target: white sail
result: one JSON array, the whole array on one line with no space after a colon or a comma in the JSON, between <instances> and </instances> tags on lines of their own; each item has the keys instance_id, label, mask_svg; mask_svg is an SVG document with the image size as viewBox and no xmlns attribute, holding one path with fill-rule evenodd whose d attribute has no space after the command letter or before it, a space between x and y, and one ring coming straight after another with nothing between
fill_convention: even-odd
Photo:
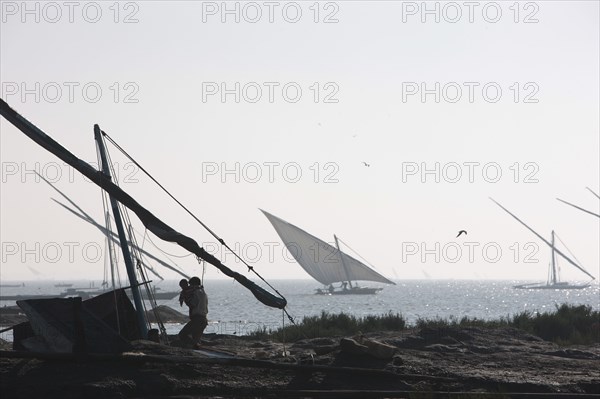
<instances>
[{"instance_id":1,"label":"white sail","mask_svg":"<svg viewBox=\"0 0 600 399\"><path fill-rule=\"evenodd\" d=\"M298 263L302 266L304 270L316 280L325 285L347 281L371 281L389 284L396 284L356 259L340 251L333 246L297 227L261 209L273 226L287 248Z\"/></svg>"}]
</instances>

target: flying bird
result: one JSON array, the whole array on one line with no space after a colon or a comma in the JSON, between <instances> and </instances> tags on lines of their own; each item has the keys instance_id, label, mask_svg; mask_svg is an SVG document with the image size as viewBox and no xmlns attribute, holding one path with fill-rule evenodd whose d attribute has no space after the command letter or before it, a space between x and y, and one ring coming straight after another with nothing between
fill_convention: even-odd
<instances>
[{"instance_id":1,"label":"flying bird","mask_svg":"<svg viewBox=\"0 0 600 399\"><path fill-rule=\"evenodd\" d=\"M370 167L370 163L369 165L368 163L363 161L364 166L369 167Z\"/></svg>"},{"instance_id":2,"label":"flying bird","mask_svg":"<svg viewBox=\"0 0 600 399\"><path fill-rule=\"evenodd\" d=\"M460 230L458 233L457 237L456 235L457 238L463 234L463 232L466 236L467 235L467 231L465 230Z\"/></svg>"}]
</instances>

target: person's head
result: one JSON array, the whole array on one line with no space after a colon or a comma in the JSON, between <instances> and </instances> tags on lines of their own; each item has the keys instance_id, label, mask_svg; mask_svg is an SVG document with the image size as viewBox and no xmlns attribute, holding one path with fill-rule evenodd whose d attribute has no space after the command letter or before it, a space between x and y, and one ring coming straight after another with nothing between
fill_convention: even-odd
<instances>
[{"instance_id":1,"label":"person's head","mask_svg":"<svg viewBox=\"0 0 600 399\"><path fill-rule=\"evenodd\" d=\"M188 287L189 286L188 282L189 281L185 279L181 279L179 283L180 288L182 288L183 289Z\"/></svg>"},{"instance_id":2,"label":"person's head","mask_svg":"<svg viewBox=\"0 0 600 399\"><path fill-rule=\"evenodd\" d=\"M201 282L199 278L195 276L189 280L189 284L192 286L198 286L198 288L201 284Z\"/></svg>"}]
</instances>

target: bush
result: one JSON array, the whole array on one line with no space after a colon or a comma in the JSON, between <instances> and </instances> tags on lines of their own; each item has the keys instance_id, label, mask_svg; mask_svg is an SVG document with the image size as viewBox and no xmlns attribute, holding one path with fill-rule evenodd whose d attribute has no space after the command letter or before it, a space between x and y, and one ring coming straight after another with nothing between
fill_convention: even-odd
<instances>
[{"instance_id":1,"label":"bush","mask_svg":"<svg viewBox=\"0 0 600 399\"><path fill-rule=\"evenodd\" d=\"M390 312L384 315L371 315L359 318L345 313L333 314L322 312L320 316L316 316L304 317L300 323L280 328L273 332L267 333L264 329L251 334L251 338L263 339L268 337L279 341L294 342L298 340L308 338L329 337L353 335L360 332L365 333L379 331L398 331L403 330L406 326L404 318L399 314L393 314Z\"/></svg>"},{"instance_id":2,"label":"bush","mask_svg":"<svg viewBox=\"0 0 600 399\"><path fill-rule=\"evenodd\" d=\"M600 342L600 331L598 327L600 320L600 312L592 310L591 306L585 305L573 305L563 304L559 307L557 304L555 312L532 315L528 313L527 315L521 314L517 315L513 319L514 326L530 332L544 339L556 342L562 345L579 344L587 344Z\"/></svg>"},{"instance_id":3,"label":"bush","mask_svg":"<svg viewBox=\"0 0 600 399\"><path fill-rule=\"evenodd\" d=\"M485 328L514 327L562 345L600 343L600 312L592 310L591 306L583 305L573 305L563 304L553 312L540 313L522 312L511 317L502 318L495 320L486 320L475 318L464 317L459 320L453 317L446 319L437 318L433 319L418 319L414 326L420 329L429 328L444 328L477 327ZM308 338L347 336L362 333L385 331L403 331L407 326L401 314L389 312L383 315L367 316L358 318L344 313L334 314L322 312L320 316L305 317L300 323L280 328L273 332L265 329L259 330L249 336L253 339L272 339L280 341L292 342Z\"/></svg>"}]
</instances>

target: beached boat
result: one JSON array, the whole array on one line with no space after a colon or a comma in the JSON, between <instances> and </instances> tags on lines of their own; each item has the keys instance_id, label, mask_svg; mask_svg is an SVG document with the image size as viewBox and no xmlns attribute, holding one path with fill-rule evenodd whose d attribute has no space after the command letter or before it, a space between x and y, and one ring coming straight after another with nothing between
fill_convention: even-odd
<instances>
[{"instance_id":1,"label":"beached boat","mask_svg":"<svg viewBox=\"0 0 600 399\"><path fill-rule=\"evenodd\" d=\"M555 246L555 238L556 234L552 230L551 240L550 242L543 237L524 222L517 217L496 201L492 199L495 203L519 222L539 238L545 243L550 246L552 255L548 273L548 278L546 283L533 283L516 285L514 288L519 289L583 289L589 287L591 283L576 284L560 281L559 270L556 257L556 253L563 258L569 263L587 275L593 280L596 278L588 272L579 264L566 255Z\"/></svg>"},{"instance_id":2,"label":"beached boat","mask_svg":"<svg viewBox=\"0 0 600 399\"><path fill-rule=\"evenodd\" d=\"M265 305L286 311L287 300L271 287L275 294L266 290L244 276L228 268L218 259L206 251L192 238L178 232L157 217L112 181L111 168L104 146L105 133L95 124L94 131L100 157L100 171L77 157L10 107L0 98L0 114L29 138L88 178L106 192L105 204L110 204L127 271L129 287L111 290L82 302L82 297L20 300L16 303L27 315L29 322L14 326L14 347L21 349L64 352L87 352L110 353L121 352L128 348L128 341L141 338L169 343L166 333L159 323L160 332L152 329L145 312L140 286L149 289L149 283L140 256L132 256L127 235L132 229L125 230L120 208L127 208L135 213L148 231L165 241L175 243L195 255L199 261L205 261L214 266L227 276L232 278L251 291L254 296ZM171 195L171 197L189 213L226 247L231 248ZM126 290L130 290L133 300L133 304L128 300ZM122 329L130 329L130 335ZM160 187L164 189L157 181L153 179ZM249 269L260 277L256 271ZM110 231L110 226L105 230Z\"/></svg>"},{"instance_id":3,"label":"beached boat","mask_svg":"<svg viewBox=\"0 0 600 399\"><path fill-rule=\"evenodd\" d=\"M325 287L316 289L316 294L325 295L372 295L384 289L380 287L372 288L358 286L357 281L369 281L394 285L396 284L362 262L348 255L340 250L338 237L334 235L335 247L292 224L267 212L262 210L287 248L295 259L308 274ZM342 284L338 287L333 286L338 283Z\"/></svg>"}]
</instances>

